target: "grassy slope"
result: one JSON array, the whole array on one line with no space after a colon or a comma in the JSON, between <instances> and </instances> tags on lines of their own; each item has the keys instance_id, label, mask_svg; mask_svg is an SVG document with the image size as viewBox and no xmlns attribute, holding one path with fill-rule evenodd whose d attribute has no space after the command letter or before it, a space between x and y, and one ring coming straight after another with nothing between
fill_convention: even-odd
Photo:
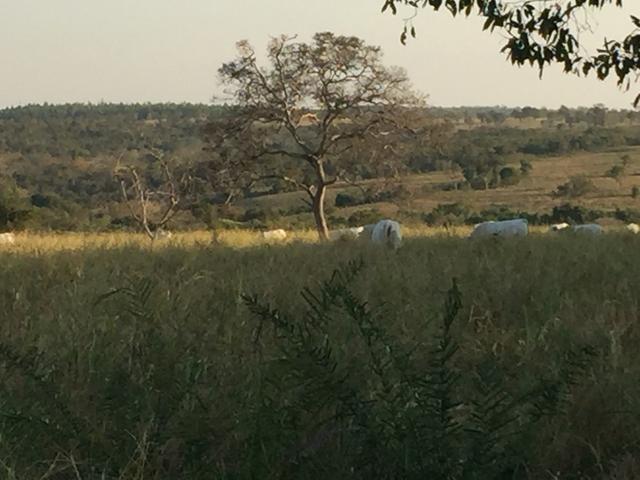
<instances>
[{"instance_id":1,"label":"grassy slope","mask_svg":"<svg viewBox=\"0 0 640 480\"><path fill-rule=\"evenodd\" d=\"M478 211L492 205L502 205L530 212L548 212L554 206L569 201L574 204L596 209L613 210L617 208L630 208L637 209L640 205L640 201L631 197L631 188L636 185L640 186L640 148L626 148L607 152L574 154L560 157L533 158L533 171L517 185L482 191L465 190L455 191L444 191L436 189L437 185L456 180L462 180L462 176L456 173L442 172L411 176L403 178L401 183L413 193L413 197L404 203L401 207L427 213L439 204L452 203L462 203ZM560 185L566 182L571 176L586 175L595 185L598 190L579 198L557 198L550 194ZM285 208L300 205L303 196L294 192L261 197L247 202L246 204L268 208ZM356 210L366 208L378 208L383 214L393 215L399 206L389 203L379 203L353 207L336 209L335 214L347 217ZM605 172L616 164L620 164L620 157L626 154L632 157L624 175L617 180L605 176ZM337 186L329 190L328 204L332 205L337 193L354 189Z\"/></svg>"}]
</instances>

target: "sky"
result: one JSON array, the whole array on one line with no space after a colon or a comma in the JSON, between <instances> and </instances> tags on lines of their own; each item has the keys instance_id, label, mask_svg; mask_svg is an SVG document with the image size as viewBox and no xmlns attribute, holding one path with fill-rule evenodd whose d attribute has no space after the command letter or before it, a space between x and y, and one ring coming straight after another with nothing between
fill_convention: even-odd
<instances>
[{"instance_id":1,"label":"sky","mask_svg":"<svg viewBox=\"0 0 640 480\"><path fill-rule=\"evenodd\" d=\"M427 95L429 104L436 106L531 106L556 108L562 105L573 107L601 103L610 108L629 108L640 89L640 84L633 85L629 92L620 91L612 78L604 82L564 75L559 68L549 69L540 80L536 69L513 67L499 51L503 42L501 35L482 32L480 19L451 19L447 12L421 11L415 21L418 37L403 47L398 40L403 24L401 16L380 13L382 0L0 0L0 108L34 103L101 102L182 102L209 103L220 89L215 71L224 62L234 58L236 41L247 38L261 55L271 35L297 34L300 39L309 39L316 31L332 31L340 34L355 35L383 48L386 64L402 66L407 70L415 88ZM605 36L619 38L630 32L629 14L640 16L640 7L635 0L634 7L608 8L588 19L595 33L583 39L595 47Z\"/></svg>"}]
</instances>

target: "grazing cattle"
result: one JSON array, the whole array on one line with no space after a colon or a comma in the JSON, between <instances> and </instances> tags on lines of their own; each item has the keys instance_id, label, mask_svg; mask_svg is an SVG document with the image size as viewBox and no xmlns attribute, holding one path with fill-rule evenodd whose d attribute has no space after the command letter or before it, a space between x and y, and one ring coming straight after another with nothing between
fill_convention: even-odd
<instances>
[{"instance_id":1,"label":"grazing cattle","mask_svg":"<svg viewBox=\"0 0 640 480\"><path fill-rule=\"evenodd\" d=\"M572 231L576 233L584 234L597 235L604 233L602 226L595 224L584 224L580 225L576 225L572 226Z\"/></svg>"},{"instance_id":2,"label":"grazing cattle","mask_svg":"<svg viewBox=\"0 0 640 480\"><path fill-rule=\"evenodd\" d=\"M329 232L329 240L333 241L340 240L353 240L358 239L363 232L365 227L359 226L361 227L356 227L334 230Z\"/></svg>"},{"instance_id":3,"label":"grazing cattle","mask_svg":"<svg viewBox=\"0 0 640 480\"><path fill-rule=\"evenodd\" d=\"M363 231L360 237L367 240L371 240L371 236L376 224L367 224L362 227Z\"/></svg>"},{"instance_id":4,"label":"grazing cattle","mask_svg":"<svg viewBox=\"0 0 640 480\"><path fill-rule=\"evenodd\" d=\"M287 233L285 230L281 229L275 229L277 230L264 231L262 232L262 236L264 240L269 241L281 241L286 239L287 237Z\"/></svg>"},{"instance_id":5,"label":"grazing cattle","mask_svg":"<svg viewBox=\"0 0 640 480\"><path fill-rule=\"evenodd\" d=\"M172 238L172 233L169 231L164 230L160 228L154 232L154 240L159 240L168 239Z\"/></svg>"},{"instance_id":6,"label":"grazing cattle","mask_svg":"<svg viewBox=\"0 0 640 480\"><path fill-rule=\"evenodd\" d=\"M371 232L371 242L384 244L397 250L401 246L402 240L402 236L400 224L396 221L385 219L375 224Z\"/></svg>"},{"instance_id":7,"label":"grazing cattle","mask_svg":"<svg viewBox=\"0 0 640 480\"><path fill-rule=\"evenodd\" d=\"M14 244L15 242L15 235L16 234L8 232L10 233L0 233L0 245L5 244Z\"/></svg>"},{"instance_id":8,"label":"grazing cattle","mask_svg":"<svg viewBox=\"0 0 640 480\"><path fill-rule=\"evenodd\" d=\"M474 226L474 229L470 235L470 238L475 238L497 236L503 237L524 236L528 235L528 223L526 219L512 219L514 220L496 221L491 221L483 222Z\"/></svg>"},{"instance_id":9,"label":"grazing cattle","mask_svg":"<svg viewBox=\"0 0 640 480\"><path fill-rule=\"evenodd\" d=\"M566 229L570 227L570 225L568 223L564 222L563 223L555 224L551 225L549 229L550 232L559 232Z\"/></svg>"},{"instance_id":10,"label":"grazing cattle","mask_svg":"<svg viewBox=\"0 0 640 480\"><path fill-rule=\"evenodd\" d=\"M626 230L634 234L636 234L640 233L640 226L634 223L633 223L626 225Z\"/></svg>"}]
</instances>

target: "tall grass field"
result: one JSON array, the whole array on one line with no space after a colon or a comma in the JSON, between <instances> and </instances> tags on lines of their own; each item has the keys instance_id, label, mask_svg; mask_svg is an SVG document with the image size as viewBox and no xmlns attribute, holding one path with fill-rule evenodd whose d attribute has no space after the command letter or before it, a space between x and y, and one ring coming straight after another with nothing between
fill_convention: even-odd
<instances>
[{"instance_id":1,"label":"tall grass field","mask_svg":"<svg viewBox=\"0 0 640 480\"><path fill-rule=\"evenodd\" d=\"M464 231L411 229L398 252L359 242L315 243L313 232L299 232L284 244L266 244L255 234L228 231L215 246L207 232L184 233L154 244L134 235L19 234L14 245L0 245L0 478L13 479L580 479L629 479L640 478L640 237L619 232L596 237L534 233L527 238L468 240Z\"/></svg>"}]
</instances>

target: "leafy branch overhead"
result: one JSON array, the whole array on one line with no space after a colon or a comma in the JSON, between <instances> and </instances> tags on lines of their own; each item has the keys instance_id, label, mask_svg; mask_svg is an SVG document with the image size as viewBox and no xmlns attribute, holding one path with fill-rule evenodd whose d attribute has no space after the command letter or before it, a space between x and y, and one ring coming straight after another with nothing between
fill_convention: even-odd
<instances>
[{"instance_id":1,"label":"leafy branch overhead","mask_svg":"<svg viewBox=\"0 0 640 480\"><path fill-rule=\"evenodd\" d=\"M581 33L588 30L590 25L577 14L613 6L622 8L623 0L575 0L551 2L529 1L504 2L497 0L384 0L382 11L389 11L396 15L399 6L409 6L415 9L428 8L437 11L444 7L454 16L462 15L466 16L477 15L484 18L484 30L497 30L506 35L506 43L502 49L513 64L522 65L528 64L539 68L541 76L546 65L561 64L566 73L582 74L587 75L593 71L601 81L615 74L618 85L628 89L632 79L640 70L640 19L631 15L631 32L620 40L605 40L595 55L587 53L580 41ZM416 31L411 17L406 20L400 39L404 45L409 35L416 37ZM635 98L634 107L640 102L640 94Z\"/></svg>"}]
</instances>

